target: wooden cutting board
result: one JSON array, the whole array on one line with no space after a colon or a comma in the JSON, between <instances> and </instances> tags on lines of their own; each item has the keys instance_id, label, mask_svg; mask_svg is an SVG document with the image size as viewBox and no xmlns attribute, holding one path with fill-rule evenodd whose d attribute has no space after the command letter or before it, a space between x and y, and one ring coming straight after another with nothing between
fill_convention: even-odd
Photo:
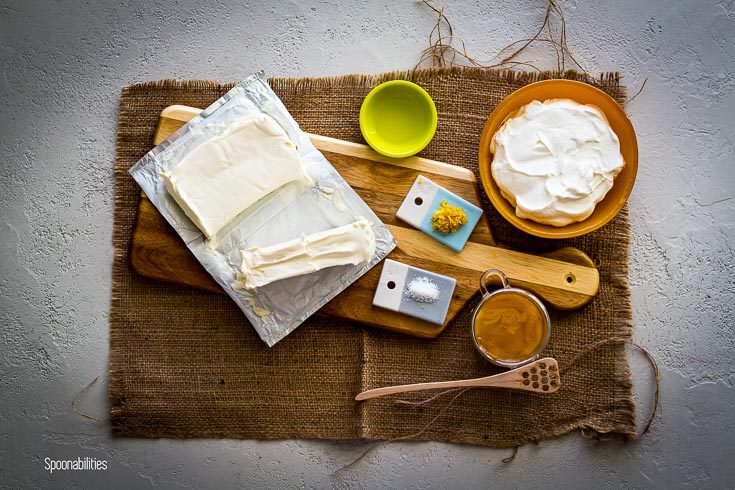
<instances>
[{"instance_id":1,"label":"wooden cutting board","mask_svg":"<svg viewBox=\"0 0 735 490\"><path fill-rule=\"evenodd\" d=\"M499 268L508 275L513 285L533 291L550 306L560 309L577 309L588 303L598 291L599 274L590 258L575 248L566 248L543 256L531 255L497 247L485 218L481 219L462 252L456 253L396 218L395 213L419 173L480 207L479 191L474 174L467 169L418 157L395 159L382 156L367 146L310 134L313 143L389 228L397 242L397 247L388 257L398 261L455 278L457 283L445 323L441 326L372 306L372 300L383 266L379 264L322 308L320 313L426 338L436 337L479 290L479 279L483 271L489 268ZM148 199L142 194L131 249L132 268L143 276L221 293L221 289L185 246L183 242ZM154 142L159 144L198 113L200 109L183 106L171 106L163 110Z\"/></svg>"}]
</instances>

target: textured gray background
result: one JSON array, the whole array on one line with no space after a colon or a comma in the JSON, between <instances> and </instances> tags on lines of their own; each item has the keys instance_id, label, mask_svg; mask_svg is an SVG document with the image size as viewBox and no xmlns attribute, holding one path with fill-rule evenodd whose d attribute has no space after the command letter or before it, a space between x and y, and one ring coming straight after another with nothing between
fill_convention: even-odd
<instances>
[{"instance_id":1,"label":"textured gray background","mask_svg":"<svg viewBox=\"0 0 735 490\"><path fill-rule=\"evenodd\" d=\"M127 83L171 77L235 81L261 68L278 77L385 71L413 67L435 18L426 8L410 0L286 2L282 3L118 0L105 2L88 1L2 0L0 4L0 482L0 487L94 484L172 487L275 486L463 487L512 485L535 486L671 486L718 487L735 485L734 452L733 340L735 217L735 152L735 3L731 1L658 2L564 0L572 50L589 71L620 69L633 92L649 77L645 91L627 107L639 136L641 170L630 202L634 227L631 275L636 339L653 351L661 365L662 407L651 434L634 443L595 444L576 434L521 449L513 464L500 463L510 451L430 443L398 443L378 449L355 469L330 475L360 452L360 444L298 441L262 442L224 440L112 440L107 422L87 420L71 413L70 404L75 394L98 375L101 380L80 403L83 412L107 416L106 381L113 200L112 173L116 113L120 88ZM448 1L448 13L474 54L490 58L507 42L529 36L542 18L541 0ZM45 473L43 458L107 458L110 470L99 473ZM633 355L641 416L650 410L650 371ZM550 58L548 51L538 49L533 56Z\"/></svg>"}]
</instances>

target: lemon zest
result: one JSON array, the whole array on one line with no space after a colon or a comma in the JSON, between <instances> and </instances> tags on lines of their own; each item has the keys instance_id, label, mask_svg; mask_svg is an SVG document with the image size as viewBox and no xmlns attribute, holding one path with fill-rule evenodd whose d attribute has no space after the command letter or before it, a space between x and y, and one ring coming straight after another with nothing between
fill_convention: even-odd
<instances>
[{"instance_id":1,"label":"lemon zest","mask_svg":"<svg viewBox=\"0 0 735 490\"><path fill-rule=\"evenodd\" d=\"M462 208L448 204L446 200L442 199L440 203L440 207L434 213L431 219L432 229L446 235L455 232L463 225L467 223L468 217Z\"/></svg>"}]
</instances>

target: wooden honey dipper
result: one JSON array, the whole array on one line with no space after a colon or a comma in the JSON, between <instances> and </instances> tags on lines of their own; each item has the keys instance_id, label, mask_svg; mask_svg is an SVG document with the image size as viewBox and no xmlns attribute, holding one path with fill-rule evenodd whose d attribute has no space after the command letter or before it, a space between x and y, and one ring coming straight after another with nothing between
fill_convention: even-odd
<instances>
[{"instance_id":1,"label":"wooden honey dipper","mask_svg":"<svg viewBox=\"0 0 735 490\"><path fill-rule=\"evenodd\" d=\"M499 374L475 379L422 383L385 387L368 390L356 395L355 400L359 401L393 394L432 389L468 388L487 387L505 388L529 391L539 393L555 393L560 387L560 380L558 362L552 358L543 358L527 365Z\"/></svg>"}]
</instances>

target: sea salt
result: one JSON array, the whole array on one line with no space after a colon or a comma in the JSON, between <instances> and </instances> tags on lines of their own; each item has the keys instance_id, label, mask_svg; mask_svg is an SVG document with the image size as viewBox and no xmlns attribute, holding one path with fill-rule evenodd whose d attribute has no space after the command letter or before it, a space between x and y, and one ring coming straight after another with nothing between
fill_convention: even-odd
<instances>
[{"instance_id":1,"label":"sea salt","mask_svg":"<svg viewBox=\"0 0 735 490\"><path fill-rule=\"evenodd\" d=\"M429 278L424 276L413 278L408 284L404 293L408 298L421 303L433 303L439 298L440 290L438 286Z\"/></svg>"}]
</instances>

